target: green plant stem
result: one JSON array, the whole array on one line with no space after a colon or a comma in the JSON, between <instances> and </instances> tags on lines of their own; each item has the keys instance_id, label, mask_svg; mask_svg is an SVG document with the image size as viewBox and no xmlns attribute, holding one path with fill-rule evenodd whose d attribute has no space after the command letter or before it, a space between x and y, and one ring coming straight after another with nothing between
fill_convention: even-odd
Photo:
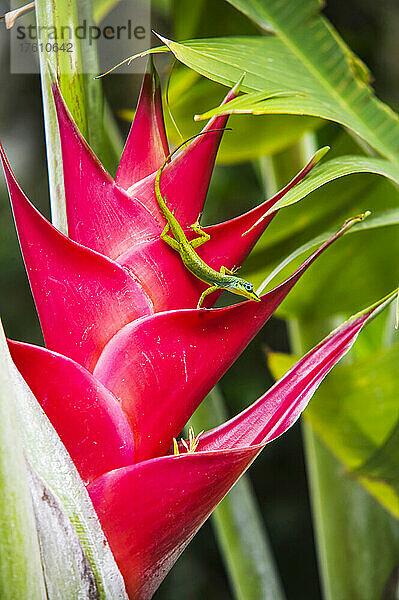
<instances>
[{"instance_id":1,"label":"green plant stem","mask_svg":"<svg viewBox=\"0 0 399 600\"><path fill-rule=\"evenodd\" d=\"M50 69L57 75L63 96L82 134L87 136L86 102L82 69L82 61L79 41L74 33L78 24L78 15L76 2L66 2L62 0L36 0L36 19L38 30L38 40L40 44L54 43L54 39L49 40L49 33L53 31L61 32L62 27L67 27L73 34L69 41L72 45L72 52L39 52L46 140L50 194L50 201L53 224L61 231L67 235L67 223L65 205L62 159L56 115L51 90L51 78Z\"/></svg>"},{"instance_id":2,"label":"green plant stem","mask_svg":"<svg viewBox=\"0 0 399 600\"><path fill-rule=\"evenodd\" d=\"M96 43L89 43L89 39L80 40L82 61L82 67L84 76L83 81L86 103L87 138L93 150L102 158L101 154L106 151L104 136L103 111L103 99L101 83L101 79L95 79L95 76L99 74L99 63ZM94 25L92 6L91 0L79 0L78 10L80 22L86 21L88 28Z\"/></svg>"},{"instance_id":3,"label":"green plant stem","mask_svg":"<svg viewBox=\"0 0 399 600\"><path fill-rule=\"evenodd\" d=\"M245 475L221 502L213 514L213 523L217 539L236 600L284 600L284 595L280 582L278 572L272 554L267 536L251 486L249 478ZM222 396L215 387L193 416L190 422L194 427L196 432L209 429L228 419Z\"/></svg>"},{"instance_id":4,"label":"green plant stem","mask_svg":"<svg viewBox=\"0 0 399 600\"><path fill-rule=\"evenodd\" d=\"M97 44L89 39L80 40L83 72L84 76L84 89L86 102L87 140L94 151L108 170L112 173L116 168L123 147L119 132L113 116L103 97L102 80L96 78L100 71ZM89 29L94 24L92 0L79 0L79 16L80 22L86 22Z\"/></svg>"},{"instance_id":5,"label":"green plant stem","mask_svg":"<svg viewBox=\"0 0 399 600\"><path fill-rule=\"evenodd\" d=\"M60 37L62 31L67 29L71 36L68 40L72 48L72 52L40 52L40 63L49 178L51 211L53 224L67 235L67 225L61 150L55 109L51 91L51 70L57 77L63 97L80 131L109 169L115 162L115 152L109 142L104 127L103 116L104 110L101 80L93 79L99 70L96 44L86 39L78 39L75 32L78 25L84 20L90 25L93 21L91 0L65 2L64 0L36 0L36 15L39 41L44 45L48 42L54 44L54 39L49 39L49 32L56 31ZM64 40L58 38L57 42L60 46Z\"/></svg>"}]
</instances>

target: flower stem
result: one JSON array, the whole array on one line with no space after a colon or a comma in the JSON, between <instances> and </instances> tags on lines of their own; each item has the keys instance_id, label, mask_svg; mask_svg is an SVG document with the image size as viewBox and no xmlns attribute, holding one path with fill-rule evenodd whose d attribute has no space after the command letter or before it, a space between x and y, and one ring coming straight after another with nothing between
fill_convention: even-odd
<instances>
[{"instance_id":1,"label":"flower stem","mask_svg":"<svg viewBox=\"0 0 399 600\"><path fill-rule=\"evenodd\" d=\"M54 31L58 34L57 47L68 44L69 51L39 52L45 126L52 220L54 225L66 235L67 225L61 149L56 116L50 85L51 71L57 76L63 97L80 131L109 169L115 162L115 149L109 142L104 126L104 107L101 81L93 78L99 71L96 43L87 39L79 39L76 34L79 23L86 21L89 25L93 22L91 0L65 2L64 0L36 0L36 15L39 45L45 48L47 44L54 45ZM64 30L68 32L66 41L61 37Z\"/></svg>"},{"instance_id":2,"label":"flower stem","mask_svg":"<svg viewBox=\"0 0 399 600\"><path fill-rule=\"evenodd\" d=\"M218 543L228 574L236 600L284 600L284 595L267 536L251 486L249 478L245 474L219 505L213 514L213 522ZM197 431L209 429L228 419L221 392L215 387L193 416L190 422Z\"/></svg>"},{"instance_id":3,"label":"flower stem","mask_svg":"<svg viewBox=\"0 0 399 600\"><path fill-rule=\"evenodd\" d=\"M50 34L55 31L61 32L64 27L72 36L67 40L71 45L71 52L39 52L46 140L50 194L50 201L53 224L63 233L67 235L67 223L65 205L62 159L56 115L51 90L50 69L58 76L61 91L68 106L83 135L87 136L86 103L80 46L75 34L78 23L77 6L75 2L36 0L36 17L39 45L54 44L54 38Z\"/></svg>"},{"instance_id":4,"label":"flower stem","mask_svg":"<svg viewBox=\"0 0 399 600\"><path fill-rule=\"evenodd\" d=\"M116 169L123 146L115 120L103 97L102 86L102 80L94 77L100 73L98 54L96 40L85 39L79 40L81 48L82 64L84 76L84 87L86 103L87 136L86 138L93 150L107 169L112 172ZM79 0L79 16L80 22L86 22L89 30L94 24L92 0Z\"/></svg>"}]
</instances>

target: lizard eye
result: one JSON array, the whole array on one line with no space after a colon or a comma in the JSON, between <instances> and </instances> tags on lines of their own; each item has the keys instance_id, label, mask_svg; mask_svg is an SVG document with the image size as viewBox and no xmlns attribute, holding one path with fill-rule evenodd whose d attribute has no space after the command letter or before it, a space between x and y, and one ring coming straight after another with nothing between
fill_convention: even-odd
<instances>
[{"instance_id":1,"label":"lizard eye","mask_svg":"<svg viewBox=\"0 0 399 600\"><path fill-rule=\"evenodd\" d=\"M253 291L253 285L250 283L245 283L244 285L245 289L249 292Z\"/></svg>"}]
</instances>

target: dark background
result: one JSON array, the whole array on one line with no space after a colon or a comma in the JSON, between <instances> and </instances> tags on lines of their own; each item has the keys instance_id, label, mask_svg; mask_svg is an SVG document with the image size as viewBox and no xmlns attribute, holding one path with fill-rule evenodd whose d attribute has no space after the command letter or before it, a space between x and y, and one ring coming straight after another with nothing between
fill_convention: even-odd
<instances>
[{"instance_id":1,"label":"dark background","mask_svg":"<svg viewBox=\"0 0 399 600\"><path fill-rule=\"evenodd\" d=\"M269 446L251 467L250 476L272 544L287 597L294 600L318 600L320 596L304 462L301 443L300 426L296 425L285 435ZM0 28L0 135L18 180L32 201L45 215L49 217L47 179L39 77L35 75L11 75L9 71L8 34L2 22ZM331 0L324 11L352 48L368 65L374 76L373 84L379 97L394 106L399 104L399 63L398 59L399 3L395 0ZM43 343L26 278L10 213L4 179L0 176L0 310L7 335L12 338L37 343ZM232 597L213 533L211 522L207 522L161 586L155 597L159 600L173 600L180 598L225 600ZM236 413L263 393L272 381L267 369L264 356L265 346L282 351L289 349L284 324L275 319L267 325L223 379L221 385L231 413ZM220 219L241 210L242 199L250 196L253 204L263 200L261 188L251 163L236 167L216 167L210 193L217 201L211 212ZM124 108L134 107L140 83L140 77L123 75L103 79L105 92L115 113ZM201 37L231 33L237 26L235 10L231 9L231 20L223 20L224 31L214 15L226 5L222 0L213 0L212 12L202 16ZM164 34L173 36L173 23L167 14L158 12L153 2L153 26ZM0 15L9 10L9 3L0 0ZM126 122L118 121L122 132L126 134L128 126Z\"/></svg>"}]
</instances>

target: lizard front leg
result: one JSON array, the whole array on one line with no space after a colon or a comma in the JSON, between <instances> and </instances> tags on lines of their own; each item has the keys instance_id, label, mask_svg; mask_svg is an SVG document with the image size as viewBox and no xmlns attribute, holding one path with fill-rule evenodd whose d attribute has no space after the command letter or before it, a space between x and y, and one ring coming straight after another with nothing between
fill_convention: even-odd
<instances>
[{"instance_id":1,"label":"lizard front leg","mask_svg":"<svg viewBox=\"0 0 399 600\"><path fill-rule=\"evenodd\" d=\"M199 235L199 237L195 238L189 242L190 244L193 248L197 248L206 242L210 240L210 235L201 229L198 219L195 223L190 226L190 227L193 231Z\"/></svg>"},{"instance_id":2,"label":"lizard front leg","mask_svg":"<svg viewBox=\"0 0 399 600\"><path fill-rule=\"evenodd\" d=\"M224 266L221 266L220 271L221 274L226 275L224 274L230 275L234 275L238 269L234 268L231 270Z\"/></svg>"},{"instance_id":3,"label":"lizard front leg","mask_svg":"<svg viewBox=\"0 0 399 600\"><path fill-rule=\"evenodd\" d=\"M218 289L218 286L214 285L213 285L204 290L204 291L201 295L197 305L197 309L199 309L201 306L205 298L205 297L214 292Z\"/></svg>"}]
</instances>

